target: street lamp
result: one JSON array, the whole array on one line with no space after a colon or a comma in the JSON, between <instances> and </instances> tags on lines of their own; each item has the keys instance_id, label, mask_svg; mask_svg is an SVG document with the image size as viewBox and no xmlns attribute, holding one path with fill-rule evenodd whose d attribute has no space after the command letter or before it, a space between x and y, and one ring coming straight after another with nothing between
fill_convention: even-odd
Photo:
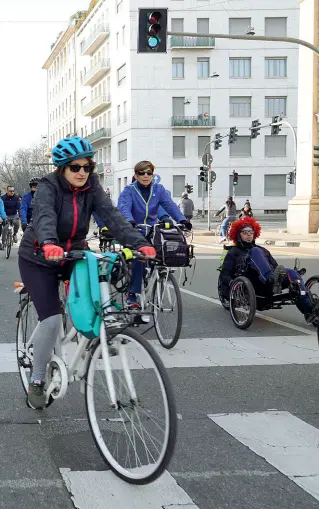
<instances>
[{"instance_id":1,"label":"street lamp","mask_svg":"<svg viewBox=\"0 0 319 509\"><path fill-rule=\"evenodd\" d=\"M184 103L184 105L188 105L191 104L191 99L197 92L198 94L198 90L195 90L197 91L193 93L189 98L185 98ZM218 78L220 75L216 72L214 72L208 77L213 78Z\"/></svg>"},{"instance_id":2,"label":"street lamp","mask_svg":"<svg viewBox=\"0 0 319 509\"><path fill-rule=\"evenodd\" d=\"M253 35L251 36L255 35L256 32L255 31L254 27L248 27L250 28L246 29L245 34L248 35Z\"/></svg>"},{"instance_id":3,"label":"street lamp","mask_svg":"<svg viewBox=\"0 0 319 509\"><path fill-rule=\"evenodd\" d=\"M213 74L209 76L211 77L209 78L218 78L220 76L217 72L213 72Z\"/></svg>"}]
</instances>

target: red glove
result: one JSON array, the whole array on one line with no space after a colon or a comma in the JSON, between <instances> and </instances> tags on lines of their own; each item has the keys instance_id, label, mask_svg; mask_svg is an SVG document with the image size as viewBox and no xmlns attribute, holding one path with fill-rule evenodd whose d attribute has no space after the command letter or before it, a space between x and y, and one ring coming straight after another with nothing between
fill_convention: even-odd
<instances>
[{"instance_id":1,"label":"red glove","mask_svg":"<svg viewBox=\"0 0 319 509\"><path fill-rule=\"evenodd\" d=\"M46 260L54 261L58 261L64 258L64 251L61 247L54 244L46 244L42 247L43 253L44 251L44 256Z\"/></svg>"},{"instance_id":2,"label":"red glove","mask_svg":"<svg viewBox=\"0 0 319 509\"><path fill-rule=\"evenodd\" d=\"M138 248L138 251L142 253L145 257L151 258L155 258L157 254L155 248L150 246L145 246Z\"/></svg>"}]
</instances>

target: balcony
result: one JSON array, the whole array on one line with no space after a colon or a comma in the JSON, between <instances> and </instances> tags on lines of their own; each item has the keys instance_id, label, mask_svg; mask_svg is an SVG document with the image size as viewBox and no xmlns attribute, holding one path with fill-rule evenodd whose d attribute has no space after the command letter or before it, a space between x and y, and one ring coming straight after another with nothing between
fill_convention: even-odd
<instances>
[{"instance_id":1,"label":"balcony","mask_svg":"<svg viewBox=\"0 0 319 509\"><path fill-rule=\"evenodd\" d=\"M110 68L110 59L104 58L102 58L93 66L91 68L82 78L81 84L84 86L88 86L88 85L92 86L108 72Z\"/></svg>"},{"instance_id":2,"label":"balcony","mask_svg":"<svg viewBox=\"0 0 319 509\"><path fill-rule=\"evenodd\" d=\"M170 39L170 45L172 50L185 49L214 49L215 45L215 38L203 37L177 36L172 36Z\"/></svg>"},{"instance_id":3,"label":"balcony","mask_svg":"<svg viewBox=\"0 0 319 509\"><path fill-rule=\"evenodd\" d=\"M204 115L199 115L197 116L175 116L171 117L171 126L177 128L204 128L215 127L215 116L209 116L205 117Z\"/></svg>"},{"instance_id":4,"label":"balcony","mask_svg":"<svg viewBox=\"0 0 319 509\"><path fill-rule=\"evenodd\" d=\"M89 38L81 43L81 55L89 55L93 53L102 43L109 35L109 26L106 24L102 24L104 25L99 25Z\"/></svg>"},{"instance_id":5,"label":"balcony","mask_svg":"<svg viewBox=\"0 0 319 509\"><path fill-rule=\"evenodd\" d=\"M85 138L86 140L92 144L101 140L111 138L111 129L109 128L105 128L103 127L94 132Z\"/></svg>"},{"instance_id":6,"label":"balcony","mask_svg":"<svg viewBox=\"0 0 319 509\"><path fill-rule=\"evenodd\" d=\"M108 95L101 95L92 100L91 102L87 104L82 107L82 114L85 116L92 116L98 113L102 110L106 108L110 105L110 96Z\"/></svg>"}]
</instances>

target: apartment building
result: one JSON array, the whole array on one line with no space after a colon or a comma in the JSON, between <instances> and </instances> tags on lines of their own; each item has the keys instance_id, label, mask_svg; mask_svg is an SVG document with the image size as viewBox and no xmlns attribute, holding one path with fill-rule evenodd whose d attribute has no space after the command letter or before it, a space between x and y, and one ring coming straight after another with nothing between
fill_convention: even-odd
<instances>
[{"instance_id":1,"label":"apartment building","mask_svg":"<svg viewBox=\"0 0 319 509\"><path fill-rule=\"evenodd\" d=\"M270 128L264 129L256 140L251 140L249 128L252 120L259 119L262 125L270 124L272 115L280 114L296 128L297 118L298 50L295 45L285 43L216 39L181 36L169 36L167 54L137 54L137 30L138 8L150 6L147 1L123 0L112 2L100 0L72 36L76 50L76 132L88 138L94 145L101 181L105 188L111 188L114 199L131 179L134 164L141 159L150 159L156 166L156 172L177 201L187 183L194 186L193 199L197 208L201 207L203 197L199 174L204 147L217 133L228 134L230 126L238 126L238 138L236 143L229 145L226 138L219 150L214 152L213 167L217 175L211 194L212 208L220 207L231 190L231 176L234 169L239 173L239 183L236 190L238 204L250 197L253 208L266 213L286 211L288 201L295 193L294 186L287 183L287 173L293 169L295 161L292 134L284 127L278 136L270 136ZM244 34L251 26L258 35L298 37L299 3L295 0L265 0L257 2L242 0L239 7L237 2L211 3L207 0L168 0L160 6L169 8L169 27L172 31L183 32ZM56 134L63 126L52 124L52 134ZM51 52L49 60L52 66L54 59Z\"/></svg>"}]
</instances>

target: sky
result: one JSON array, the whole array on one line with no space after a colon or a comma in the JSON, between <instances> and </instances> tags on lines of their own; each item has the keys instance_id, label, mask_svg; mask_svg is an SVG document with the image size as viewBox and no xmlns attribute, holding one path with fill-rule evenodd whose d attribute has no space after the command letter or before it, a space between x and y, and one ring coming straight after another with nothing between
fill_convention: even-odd
<instances>
[{"instance_id":1,"label":"sky","mask_svg":"<svg viewBox=\"0 0 319 509\"><path fill-rule=\"evenodd\" d=\"M10 155L17 149L21 147L26 148L39 142L42 136L47 134L47 116L46 71L42 67L50 53L50 46L56 39L59 32L67 28L69 17L77 11L87 9L91 0L1 0L0 35L1 72L0 85L1 108L0 137L0 163L5 154Z\"/></svg>"}]
</instances>

